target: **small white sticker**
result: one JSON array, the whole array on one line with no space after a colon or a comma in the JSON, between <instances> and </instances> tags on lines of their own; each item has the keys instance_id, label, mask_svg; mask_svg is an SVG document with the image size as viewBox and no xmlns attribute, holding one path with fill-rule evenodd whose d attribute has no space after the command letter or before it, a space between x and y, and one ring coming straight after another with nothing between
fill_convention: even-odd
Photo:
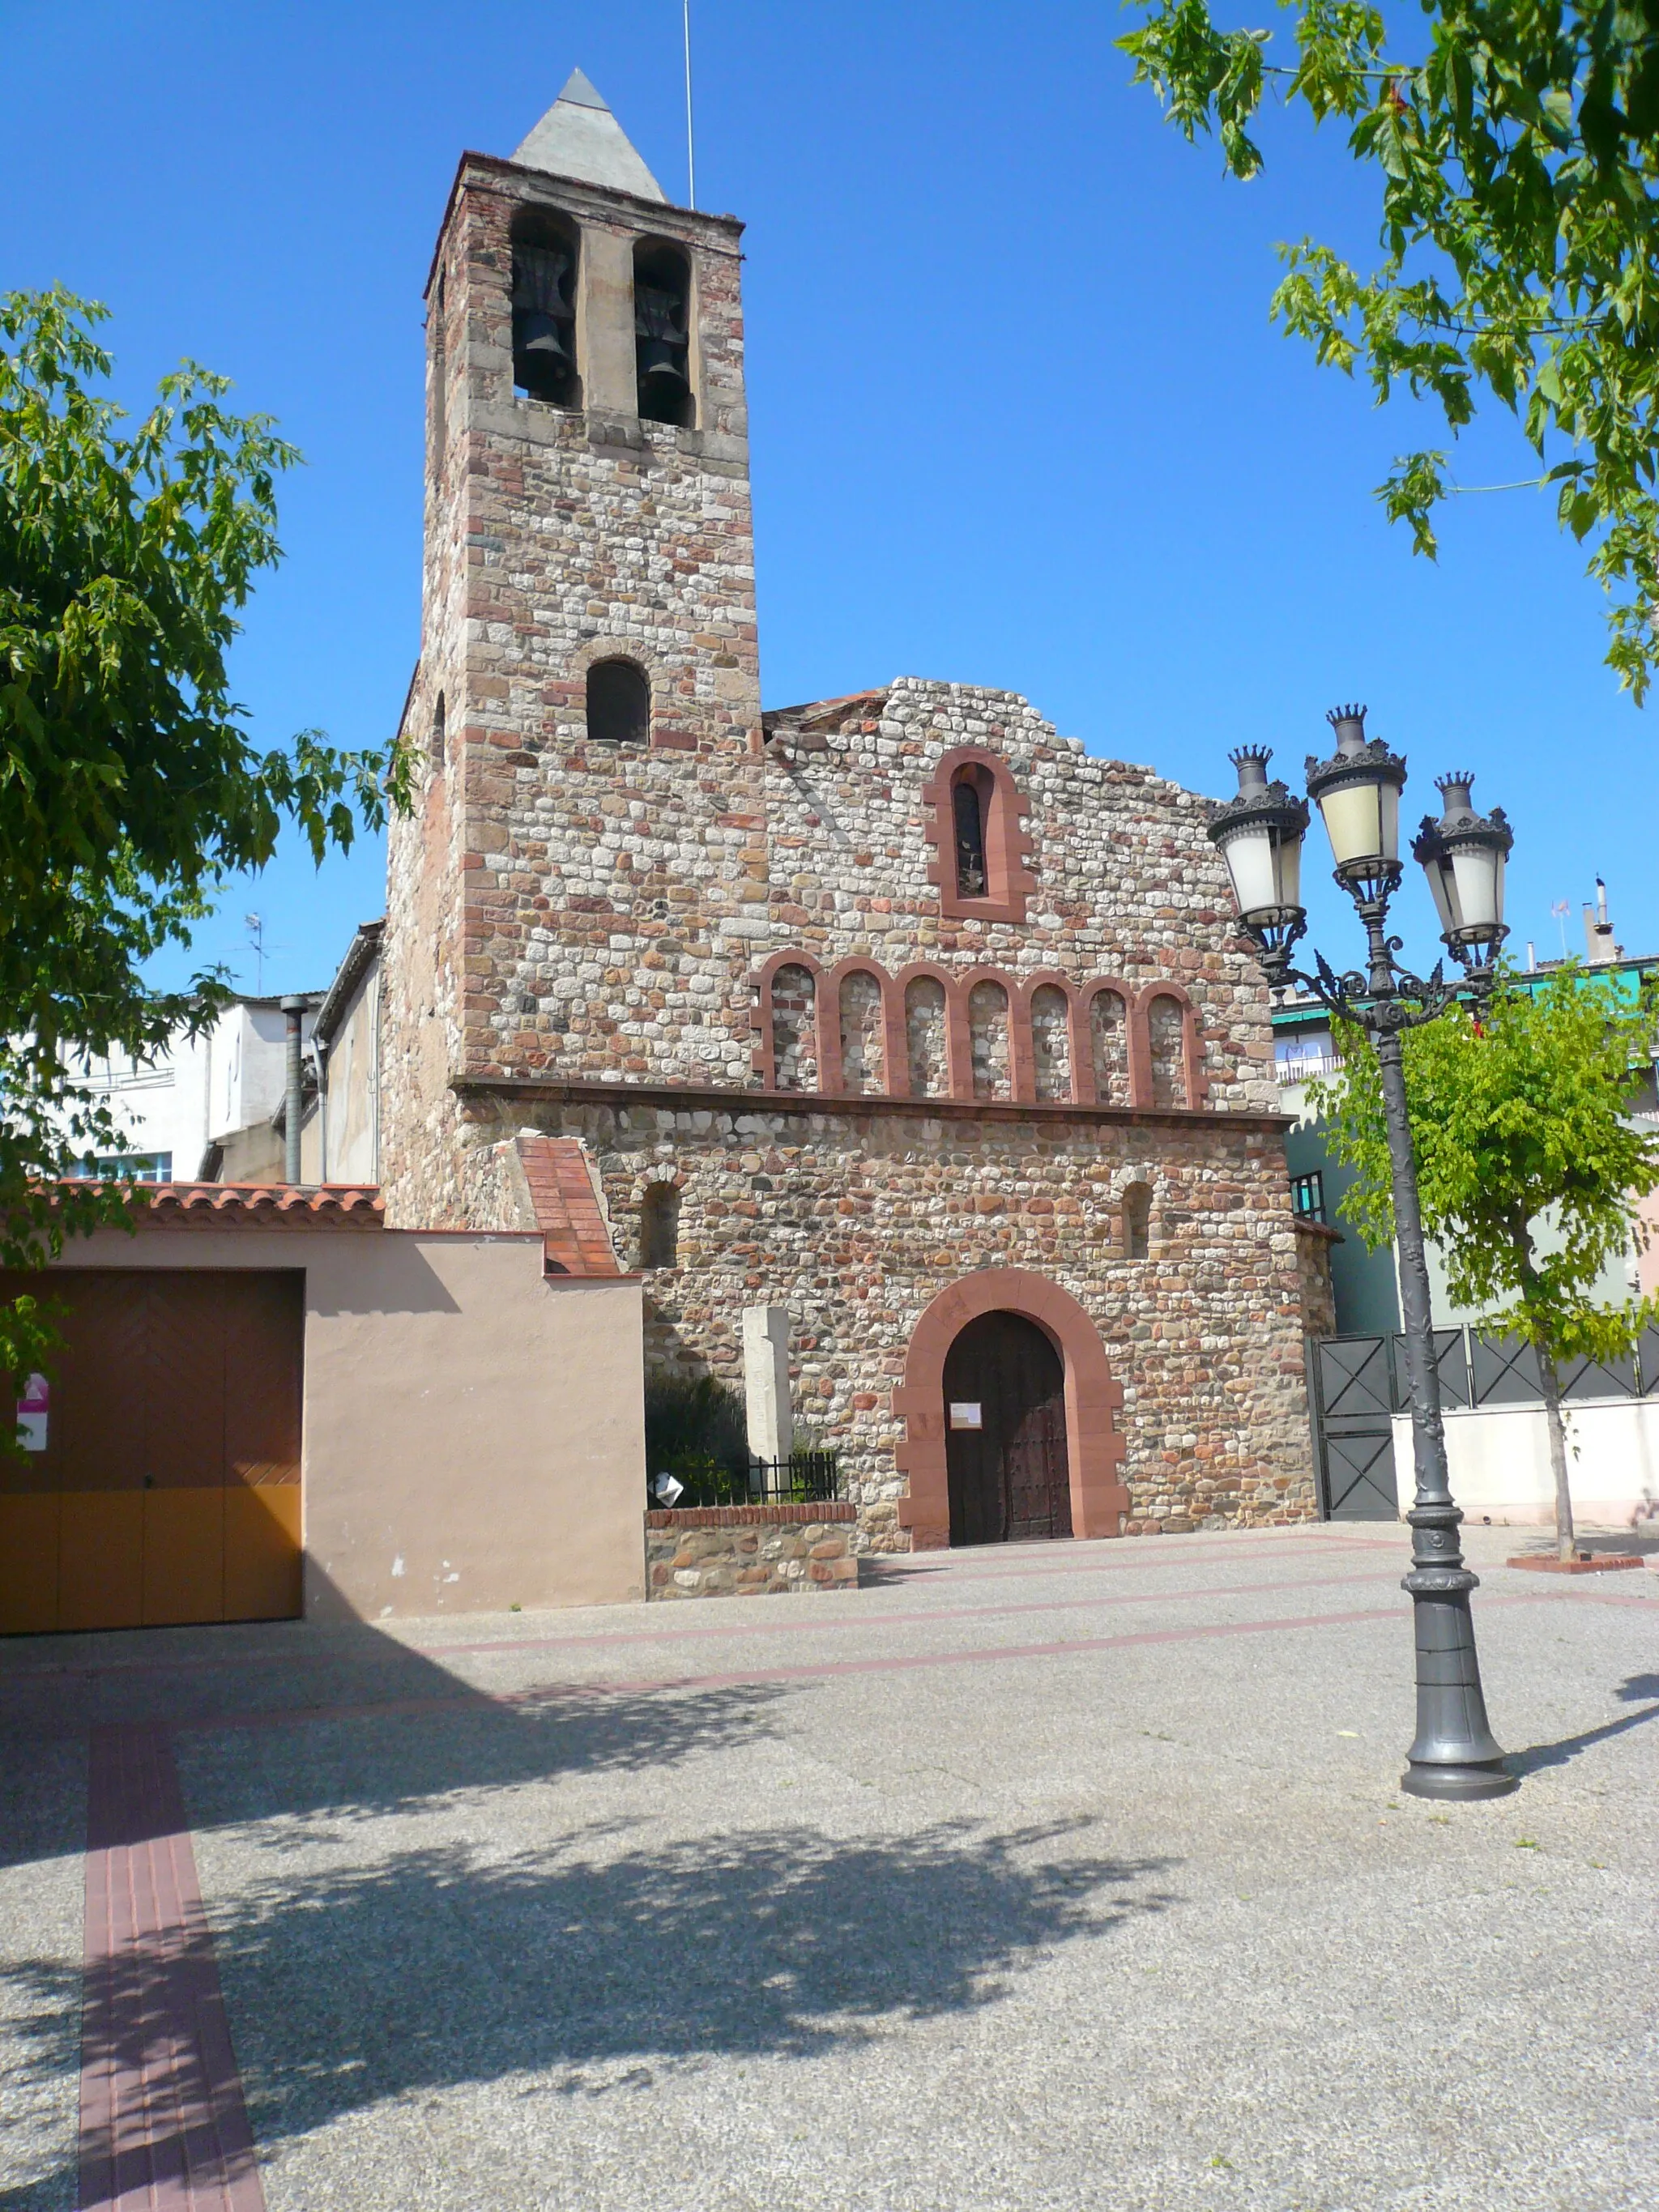
<instances>
[{"instance_id":1,"label":"small white sticker","mask_svg":"<svg viewBox=\"0 0 1659 2212\"><path fill-rule=\"evenodd\" d=\"M45 1376L36 1372L28 1377L16 1404L16 1440L21 1449L28 1452L42 1452L47 1449L49 1425L49 1385Z\"/></svg>"},{"instance_id":2,"label":"small white sticker","mask_svg":"<svg viewBox=\"0 0 1659 2212\"><path fill-rule=\"evenodd\" d=\"M981 1405L978 1402L952 1402L949 1406L950 1427L954 1430L980 1430L983 1427Z\"/></svg>"}]
</instances>

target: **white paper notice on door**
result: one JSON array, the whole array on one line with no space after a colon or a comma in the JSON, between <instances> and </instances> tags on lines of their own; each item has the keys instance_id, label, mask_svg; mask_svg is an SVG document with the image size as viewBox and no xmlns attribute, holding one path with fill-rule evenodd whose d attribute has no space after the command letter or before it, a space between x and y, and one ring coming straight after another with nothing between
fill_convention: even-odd
<instances>
[{"instance_id":1,"label":"white paper notice on door","mask_svg":"<svg viewBox=\"0 0 1659 2212\"><path fill-rule=\"evenodd\" d=\"M16 1441L22 1450L32 1452L46 1451L48 1443L49 1387L46 1377L37 1373L29 1376L16 1403Z\"/></svg>"},{"instance_id":2,"label":"white paper notice on door","mask_svg":"<svg viewBox=\"0 0 1659 2212\"><path fill-rule=\"evenodd\" d=\"M981 1403L951 1401L949 1405L949 1425L952 1430L980 1430L983 1428Z\"/></svg>"}]
</instances>

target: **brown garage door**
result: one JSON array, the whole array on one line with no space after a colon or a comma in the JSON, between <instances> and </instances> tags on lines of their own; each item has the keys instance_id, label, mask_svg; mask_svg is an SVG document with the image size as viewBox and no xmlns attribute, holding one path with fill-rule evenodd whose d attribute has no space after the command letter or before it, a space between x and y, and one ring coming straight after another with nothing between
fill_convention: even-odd
<instances>
[{"instance_id":1,"label":"brown garage door","mask_svg":"<svg viewBox=\"0 0 1659 2212\"><path fill-rule=\"evenodd\" d=\"M298 1273L74 1271L28 1278L0 1274L0 1297L27 1289L55 1303L64 1343L50 1389L43 1449L0 1459L0 1633L290 1617L300 1613L301 1446L303 1276ZM0 1389L0 1419L15 1419L12 1402Z\"/></svg>"}]
</instances>

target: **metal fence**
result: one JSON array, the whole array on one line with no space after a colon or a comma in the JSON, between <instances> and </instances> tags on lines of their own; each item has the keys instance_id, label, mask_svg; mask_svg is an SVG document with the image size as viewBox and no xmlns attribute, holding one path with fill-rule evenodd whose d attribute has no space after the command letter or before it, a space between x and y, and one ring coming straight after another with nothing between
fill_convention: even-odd
<instances>
[{"instance_id":1,"label":"metal fence","mask_svg":"<svg viewBox=\"0 0 1659 2212\"><path fill-rule=\"evenodd\" d=\"M781 1459L767 1461L750 1457L745 1474L711 1461L690 1467L684 1462L672 1471L672 1479L680 1486L679 1494L671 1498L659 1494L660 1475L653 1474L647 1478L648 1503L655 1510L670 1504L680 1508L830 1502L842 1497L837 1455L832 1451L800 1451Z\"/></svg>"},{"instance_id":2,"label":"metal fence","mask_svg":"<svg viewBox=\"0 0 1659 2212\"><path fill-rule=\"evenodd\" d=\"M1310 1339L1308 1343L1310 1398L1325 1515L1335 1518L1392 1518L1398 1508L1391 1417L1409 1411L1403 1336L1394 1334ZM1461 1326L1433 1332L1442 1405L1449 1409L1542 1404L1537 1352L1520 1338ZM1560 1364L1563 1399L1571 1402L1633 1401L1659 1396L1659 1328L1647 1330L1631 1357L1604 1364L1584 1358Z\"/></svg>"}]
</instances>

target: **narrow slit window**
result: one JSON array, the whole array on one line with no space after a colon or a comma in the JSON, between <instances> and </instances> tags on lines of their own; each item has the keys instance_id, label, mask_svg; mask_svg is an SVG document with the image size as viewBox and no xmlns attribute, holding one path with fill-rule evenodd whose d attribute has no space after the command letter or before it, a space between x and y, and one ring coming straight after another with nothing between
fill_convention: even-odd
<instances>
[{"instance_id":1,"label":"narrow slit window","mask_svg":"<svg viewBox=\"0 0 1659 2212\"><path fill-rule=\"evenodd\" d=\"M984 772L969 769L957 777L951 788L957 891L962 897L982 897L988 894L985 827L988 794L981 787L981 778L989 781Z\"/></svg>"},{"instance_id":2,"label":"narrow slit window","mask_svg":"<svg viewBox=\"0 0 1659 2212\"><path fill-rule=\"evenodd\" d=\"M434 772L442 773L447 759L446 696L441 691L435 703L429 738L429 757L431 766Z\"/></svg>"},{"instance_id":3,"label":"narrow slit window","mask_svg":"<svg viewBox=\"0 0 1659 2212\"><path fill-rule=\"evenodd\" d=\"M1127 1185L1123 1192L1122 1206L1124 1255L1129 1261L1143 1261L1149 1258L1152 1200L1152 1195L1151 1185L1137 1181Z\"/></svg>"},{"instance_id":4,"label":"narrow slit window","mask_svg":"<svg viewBox=\"0 0 1659 2212\"><path fill-rule=\"evenodd\" d=\"M641 1208L640 1266L641 1270L672 1270L677 1267L680 1196L679 1187L667 1182L653 1184L647 1188Z\"/></svg>"}]
</instances>

